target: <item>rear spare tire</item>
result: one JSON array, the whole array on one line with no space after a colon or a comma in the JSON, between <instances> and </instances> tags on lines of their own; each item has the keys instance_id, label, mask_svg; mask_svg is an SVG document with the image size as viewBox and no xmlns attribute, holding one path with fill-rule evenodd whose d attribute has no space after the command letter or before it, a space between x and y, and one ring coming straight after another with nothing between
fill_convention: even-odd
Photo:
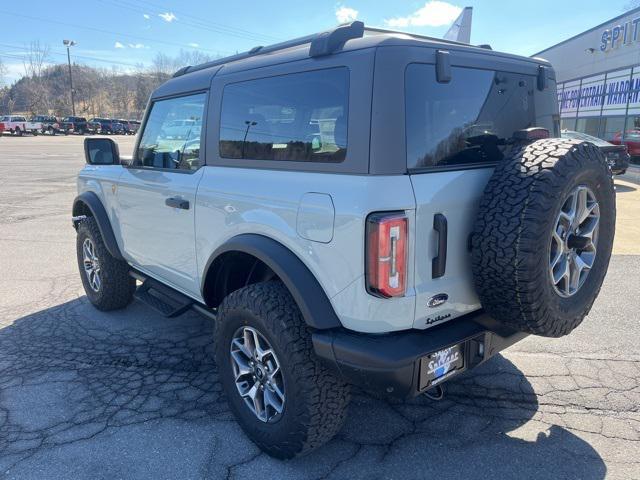
<instances>
[{"instance_id":1,"label":"rear spare tire","mask_svg":"<svg viewBox=\"0 0 640 480\"><path fill-rule=\"evenodd\" d=\"M614 237L616 209L612 176L603 154L592 143L561 139L544 139L519 147L499 164L484 191L472 237L472 256L475 287L485 310L498 321L521 331L551 337L565 336L579 325L590 309L599 292L608 267Z\"/></svg>"}]
</instances>

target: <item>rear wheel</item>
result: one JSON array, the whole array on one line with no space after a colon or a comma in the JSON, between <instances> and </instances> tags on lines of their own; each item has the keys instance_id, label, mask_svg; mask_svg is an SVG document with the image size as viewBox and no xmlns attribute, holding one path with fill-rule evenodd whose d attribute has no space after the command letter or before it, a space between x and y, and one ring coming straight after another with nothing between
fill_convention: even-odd
<instances>
[{"instance_id":1,"label":"rear wheel","mask_svg":"<svg viewBox=\"0 0 640 480\"><path fill-rule=\"evenodd\" d=\"M324 444L338 432L344 421L350 396L348 386L319 362L314 352L309 328L305 323L295 302L281 282L266 282L247 286L230 294L223 302L218 310L214 340L216 360L231 409L248 437L269 455L279 458L289 458L306 453Z\"/></svg>"}]
</instances>

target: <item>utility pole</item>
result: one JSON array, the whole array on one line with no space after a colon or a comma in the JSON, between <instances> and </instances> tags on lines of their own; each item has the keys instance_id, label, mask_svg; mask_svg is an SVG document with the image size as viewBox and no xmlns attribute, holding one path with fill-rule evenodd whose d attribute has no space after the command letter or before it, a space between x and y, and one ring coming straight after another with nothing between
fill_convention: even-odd
<instances>
[{"instance_id":1,"label":"utility pole","mask_svg":"<svg viewBox=\"0 0 640 480\"><path fill-rule=\"evenodd\" d=\"M70 87L71 101L72 111L72 115L75 116L75 107L74 92L72 76L72 70L70 58L70 47L76 45L76 42L72 40L63 40L63 45L67 47L68 65L69 75Z\"/></svg>"}]
</instances>

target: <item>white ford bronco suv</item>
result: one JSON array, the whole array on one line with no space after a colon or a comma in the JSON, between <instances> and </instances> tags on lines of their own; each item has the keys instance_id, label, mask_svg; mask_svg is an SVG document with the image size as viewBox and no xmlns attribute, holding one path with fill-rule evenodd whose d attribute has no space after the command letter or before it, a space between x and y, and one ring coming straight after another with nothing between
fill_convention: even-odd
<instances>
[{"instance_id":1,"label":"white ford bronco suv","mask_svg":"<svg viewBox=\"0 0 640 480\"><path fill-rule=\"evenodd\" d=\"M88 299L100 310L124 309L134 297L170 317L193 309L215 322L214 355L230 408L247 435L268 454L284 459L310 451L328 441L341 428L353 385L385 395L407 398L426 392L436 396L444 381L475 367L530 334L554 337L569 334L589 312L606 274L614 237L615 199L611 173L600 151L590 143L560 138L554 70L546 61L495 52L488 48L365 27L358 21L327 31L196 66L184 67L152 94L132 159L124 160L111 138L85 139L86 166L80 173L73 213L80 273Z\"/></svg>"}]
</instances>

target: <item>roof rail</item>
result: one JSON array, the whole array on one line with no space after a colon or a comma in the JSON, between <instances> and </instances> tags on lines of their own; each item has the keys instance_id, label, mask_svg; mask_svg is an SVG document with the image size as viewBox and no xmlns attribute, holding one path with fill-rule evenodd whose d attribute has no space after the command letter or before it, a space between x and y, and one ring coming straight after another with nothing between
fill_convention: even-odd
<instances>
[{"instance_id":1,"label":"roof rail","mask_svg":"<svg viewBox=\"0 0 640 480\"><path fill-rule=\"evenodd\" d=\"M186 74L235 61L255 56L310 43L310 48L309 55L315 57L332 54L341 47L347 40L355 38L360 38L364 35L365 27L363 22L359 21L355 21L350 23L340 25L331 30L301 37L267 46L257 46L246 52L214 60L200 65L183 67L173 74L173 78Z\"/></svg>"},{"instance_id":2,"label":"roof rail","mask_svg":"<svg viewBox=\"0 0 640 480\"><path fill-rule=\"evenodd\" d=\"M324 32L316 35L312 41L310 47L309 56L314 57L328 55L339 49L344 43L350 39L363 37L365 29L364 23L360 21L355 21L348 24L341 25L330 31Z\"/></svg>"},{"instance_id":3,"label":"roof rail","mask_svg":"<svg viewBox=\"0 0 640 480\"><path fill-rule=\"evenodd\" d=\"M396 34L405 35L410 37L429 40L449 44L469 46L469 44L452 40L445 39L441 38L432 37L424 35L407 32L388 29L381 28L377 27L365 27L365 33L382 34Z\"/></svg>"}]
</instances>

